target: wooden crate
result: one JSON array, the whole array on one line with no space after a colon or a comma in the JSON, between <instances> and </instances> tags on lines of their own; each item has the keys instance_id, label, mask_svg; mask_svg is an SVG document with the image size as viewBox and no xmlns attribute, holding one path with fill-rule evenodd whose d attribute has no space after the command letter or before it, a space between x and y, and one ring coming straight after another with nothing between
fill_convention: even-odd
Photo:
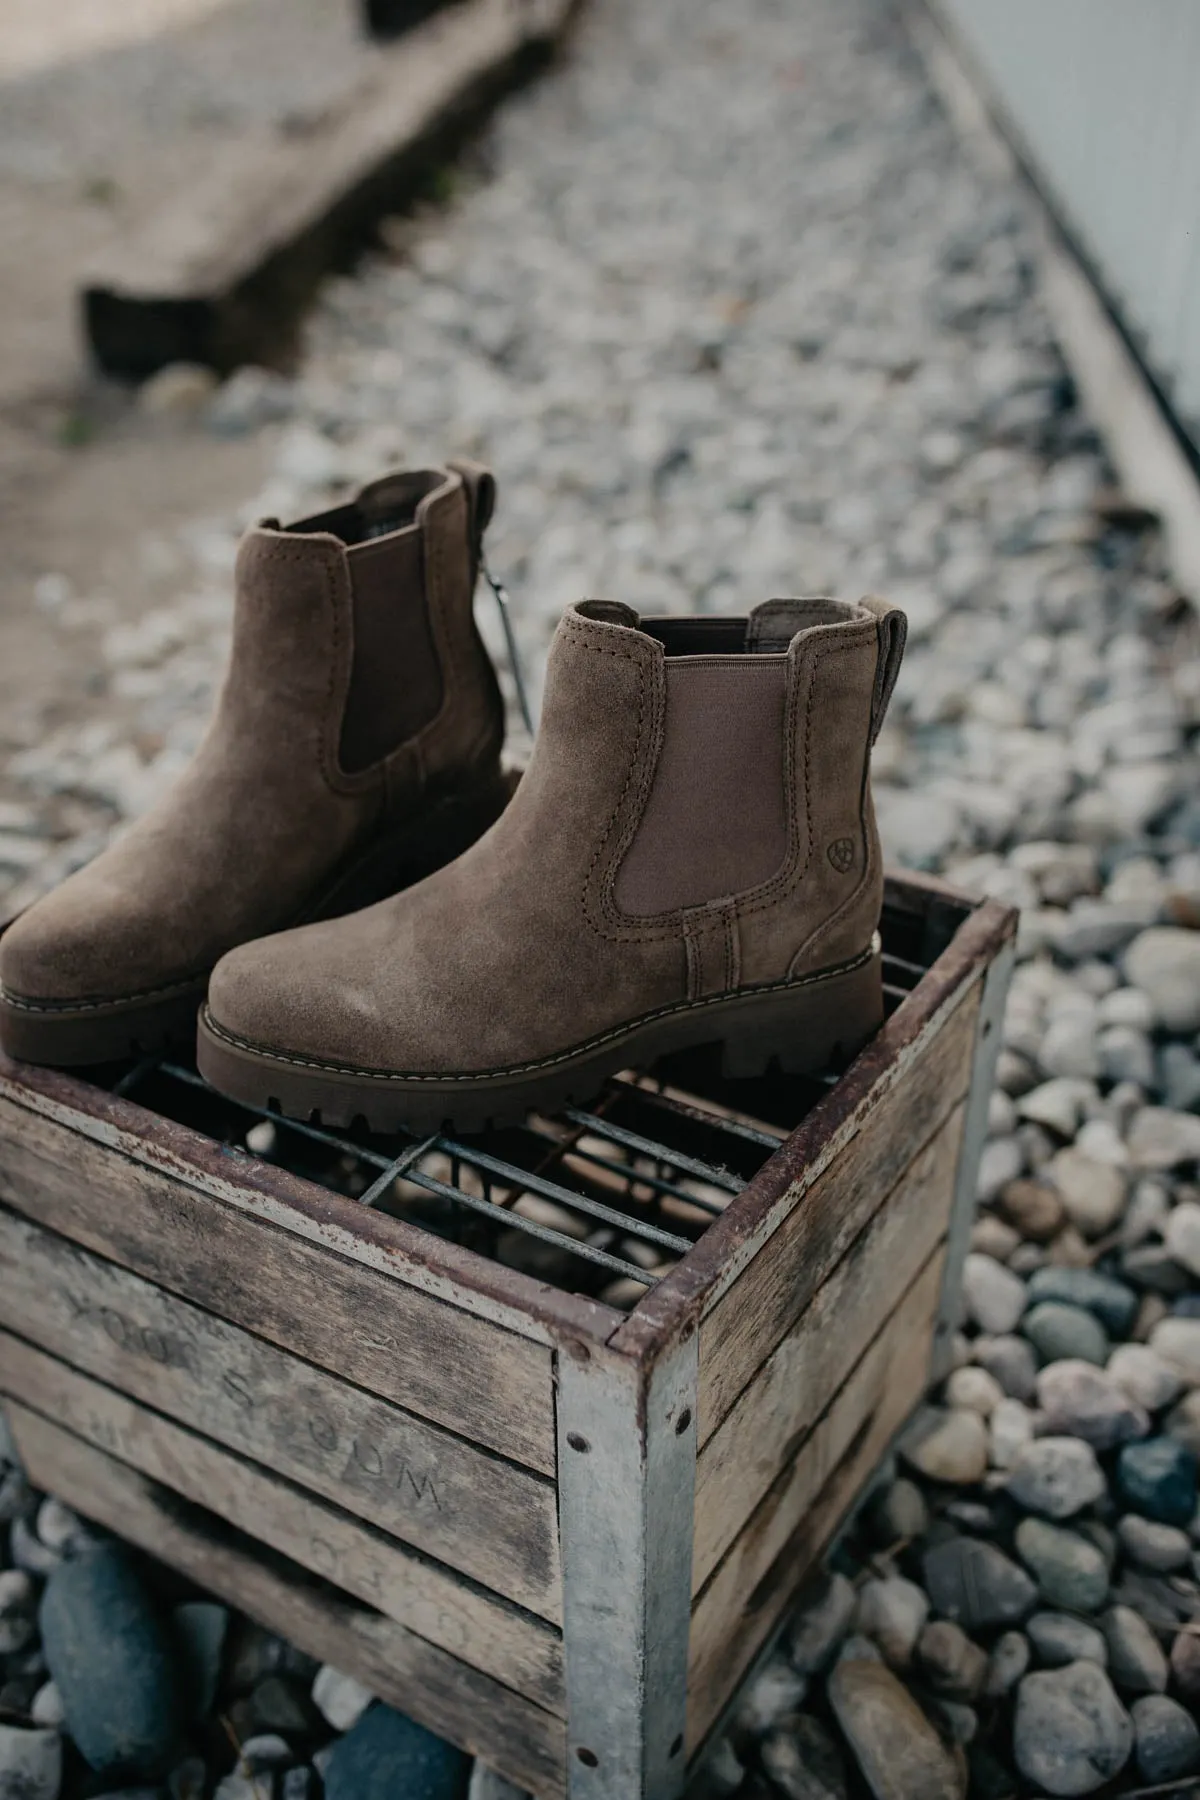
<instances>
[{"instance_id":1,"label":"wooden crate","mask_svg":"<svg viewBox=\"0 0 1200 1800\"><path fill-rule=\"evenodd\" d=\"M370 1147L316 1131L295 1138L301 1174L238 1148L253 1118L181 1074L141 1068L104 1088L59 1073L0 1063L0 1386L13 1435L33 1481L197 1580L541 1796L671 1800L812 1564L848 1516L949 1345L1011 953L1014 915L908 877L889 883L883 930L891 1012L882 1031L842 1078L721 1083L700 1057L655 1078L617 1079L592 1110L471 1143ZM638 1271L620 1223L686 1250L629 1312L596 1297L615 1270ZM575 1205L610 1238L557 1285L528 1260L556 1255L554 1204ZM524 1190L540 1197L519 1235L495 1209Z\"/></svg>"}]
</instances>

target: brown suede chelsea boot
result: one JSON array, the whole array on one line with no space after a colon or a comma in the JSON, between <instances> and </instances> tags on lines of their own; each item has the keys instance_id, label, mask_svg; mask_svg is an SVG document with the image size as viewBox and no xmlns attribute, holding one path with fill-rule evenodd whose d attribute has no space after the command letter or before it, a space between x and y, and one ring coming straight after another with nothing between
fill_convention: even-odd
<instances>
[{"instance_id":1,"label":"brown suede chelsea boot","mask_svg":"<svg viewBox=\"0 0 1200 1800\"><path fill-rule=\"evenodd\" d=\"M466 464L386 476L335 509L282 529L272 520L245 536L238 555L232 655L212 722L191 764L169 794L97 858L15 920L0 938L0 1042L11 1056L53 1064L95 1063L190 1041L209 973L221 954L254 937L370 904L429 874L464 851L500 814L512 787L499 766L504 724L500 690L473 619L472 602L481 541L495 495L490 472Z\"/></svg>"},{"instance_id":2,"label":"brown suede chelsea boot","mask_svg":"<svg viewBox=\"0 0 1200 1800\"><path fill-rule=\"evenodd\" d=\"M905 616L881 601L769 600L745 619L646 619L622 604L588 601L566 614L551 650L542 722L528 769L507 812L479 843L427 881L348 919L305 927L235 950L216 967L199 1027L199 1069L230 1097L343 1126L361 1115L376 1130L475 1129L590 1095L607 1074L691 1045L720 1042L729 1074L757 1074L775 1057L786 1070L808 1072L855 1053L883 1020L879 923L884 878L869 789L869 753L899 671Z\"/></svg>"}]
</instances>

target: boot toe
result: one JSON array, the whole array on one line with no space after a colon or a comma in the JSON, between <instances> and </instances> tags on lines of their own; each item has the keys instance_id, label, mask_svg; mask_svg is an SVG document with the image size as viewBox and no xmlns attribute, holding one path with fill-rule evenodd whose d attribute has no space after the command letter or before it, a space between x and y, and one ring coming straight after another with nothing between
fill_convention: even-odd
<instances>
[{"instance_id":1,"label":"boot toe","mask_svg":"<svg viewBox=\"0 0 1200 1800\"><path fill-rule=\"evenodd\" d=\"M115 1000L163 986L190 973L172 966L174 958L159 954L161 931L137 916L124 899L119 906L106 906L102 895L93 892L84 870L19 915L0 937L0 988L25 1000L50 1005L89 1000Z\"/></svg>"},{"instance_id":2,"label":"boot toe","mask_svg":"<svg viewBox=\"0 0 1200 1800\"><path fill-rule=\"evenodd\" d=\"M400 951L395 939L403 937L403 907L391 900L354 915L295 928L236 948L221 958L210 977L206 1013L212 1029L271 1059L326 1066L393 1071L420 1071L454 1065L458 1047L447 1040L447 1021L435 967L408 944Z\"/></svg>"},{"instance_id":3,"label":"boot toe","mask_svg":"<svg viewBox=\"0 0 1200 1800\"><path fill-rule=\"evenodd\" d=\"M273 1055L350 1062L362 1035L354 1032L355 985L324 965L319 946L327 927L312 925L261 939L229 951L216 965L209 980L206 1014L217 1031Z\"/></svg>"}]
</instances>

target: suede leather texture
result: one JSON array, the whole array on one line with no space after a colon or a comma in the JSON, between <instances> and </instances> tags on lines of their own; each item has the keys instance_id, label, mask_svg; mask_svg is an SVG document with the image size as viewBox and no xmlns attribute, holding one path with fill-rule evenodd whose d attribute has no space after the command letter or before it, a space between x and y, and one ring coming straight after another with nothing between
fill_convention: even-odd
<instances>
[{"instance_id":1,"label":"suede leather texture","mask_svg":"<svg viewBox=\"0 0 1200 1800\"><path fill-rule=\"evenodd\" d=\"M408 1074L479 1073L541 1064L642 1015L698 997L777 982L849 959L867 950L880 917L882 870L867 787L882 625L867 605L789 601L794 629L781 655L782 703L772 712L774 745L756 745L753 764L779 791L779 850L748 885L723 891L735 861L715 842L711 876L692 864L716 895L698 904L674 905L672 858L646 854L642 833L665 828L651 802L659 769L670 767L678 806L692 809L694 827L718 839L722 825L707 806L703 754L688 790L689 744L665 741L683 718L668 707L670 657L648 621L616 602L587 602L568 611L551 646L542 718L530 764L506 813L464 856L411 889L348 918L302 927L235 950L217 965L209 987L209 1018L220 1032L278 1055L317 1065ZM760 635L752 614L738 654L697 658L738 686ZM633 893L648 904L638 913L621 905L621 869L630 855L642 868ZM691 708L686 730L702 731L703 710ZM772 806L762 812L776 834Z\"/></svg>"},{"instance_id":2,"label":"suede leather texture","mask_svg":"<svg viewBox=\"0 0 1200 1800\"><path fill-rule=\"evenodd\" d=\"M397 610L419 608L436 649L436 689L404 700L426 722L369 766L348 772L339 761L354 665L353 593L347 545L332 532L258 528L244 538L236 563L233 647L227 673L206 737L175 788L96 859L20 916L0 938L0 985L23 1000L63 1002L145 995L204 975L221 954L240 942L277 930L299 916L342 865L399 822L418 819L428 802L497 777L504 718L495 677L472 620L475 546L466 486L460 474L442 470L425 480L414 527L397 533L406 550L395 566L391 598ZM423 544L423 590L412 591L412 530ZM381 583L387 539L372 543L372 587ZM367 721L378 739L394 720ZM403 664L392 671L396 685L412 681Z\"/></svg>"}]
</instances>

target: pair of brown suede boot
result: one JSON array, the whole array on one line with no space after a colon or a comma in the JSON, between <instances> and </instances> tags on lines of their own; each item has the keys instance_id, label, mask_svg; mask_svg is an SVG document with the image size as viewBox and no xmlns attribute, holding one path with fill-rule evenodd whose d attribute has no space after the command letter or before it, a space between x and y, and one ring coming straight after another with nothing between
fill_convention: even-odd
<instances>
[{"instance_id":1,"label":"pair of brown suede boot","mask_svg":"<svg viewBox=\"0 0 1200 1800\"><path fill-rule=\"evenodd\" d=\"M94 861L14 921L0 938L0 1041L10 1056L59 1065L96 1063L164 1049L198 1032L198 1068L233 1098L342 1126L362 1117L374 1130L476 1129L591 1094L608 1074L696 1044L721 1043L728 1074L812 1070L854 1052L880 1024L882 867L869 789L869 757L899 669L905 616L877 600L771 599L743 618L642 618L626 604L588 600L568 610L553 639L537 743L519 785L502 770L503 710L497 681L473 619L473 593L495 488L489 471L467 463L378 480L343 506L284 529L266 522L240 548L231 664L206 738L176 789Z\"/></svg>"}]
</instances>

